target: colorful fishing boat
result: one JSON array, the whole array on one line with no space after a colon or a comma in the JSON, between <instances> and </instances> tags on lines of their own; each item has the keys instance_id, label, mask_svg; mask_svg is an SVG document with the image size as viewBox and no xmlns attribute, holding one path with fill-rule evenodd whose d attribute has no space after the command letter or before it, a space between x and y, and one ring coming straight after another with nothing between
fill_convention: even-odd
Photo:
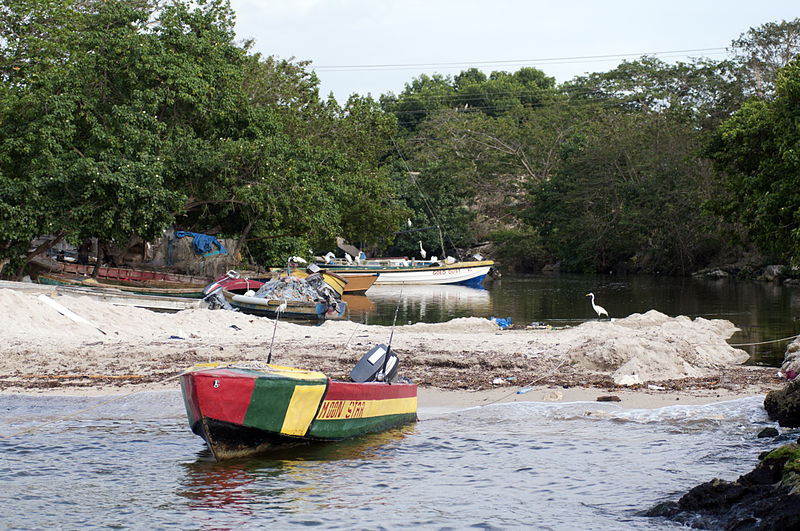
<instances>
[{"instance_id":1,"label":"colorful fishing boat","mask_svg":"<svg viewBox=\"0 0 800 531\"><path fill-rule=\"evenodd\" d=\"M359 264L348 264L336 263L318 264L321 269L333 272L349 280L351 275L362 275L366 273L380 273L374 285L425 284L441 284L480 285L493 266L494 261L466 261L462 262L411 260L397 258L395 259L373 259L363 261Z\"/></svg>"},{"instance_id":2,"label":"colorful fishing boat","mask_svg":"<svg viewBox=\"0 0 800 531\"><path fill-rule=\"evenodd\" d=\"M113 289L139 295L175 297L194 298L202 297L205 283L189 284L182 282L151 280L127 280L104 278L98 278L50 273L39 273L38 278L39 284L83 287Z\"/></svg>"},{"instance_id":3,"label":"colorful fishing boat","mask_svg":"<svg viewBox=\"0 0 800 531\"><path fill-rule=\"evenodd\" d=\"M249 455L288 446L317 441L337 441L388 429L417 420L417 386L412 383L390 383L377 381L351 382L332 380L322 373L268 364L200 364L180 376L181 387L190 427L194 433L202 437L217 460Z\"/></svg>"}]
</instances>

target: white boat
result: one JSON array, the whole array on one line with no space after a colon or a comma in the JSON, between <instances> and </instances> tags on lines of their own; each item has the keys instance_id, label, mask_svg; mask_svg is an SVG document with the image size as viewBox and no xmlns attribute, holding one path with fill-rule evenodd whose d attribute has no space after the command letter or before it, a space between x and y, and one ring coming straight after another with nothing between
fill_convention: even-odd
<instances>
[{"instance_id":1,"label":"white boat","mask_svg":"<svg viewBox=\"0 0 800 531\"><path fill-rule=\"evenodd\" d=\"M427 284L443 284L480 285L484 278L488 274L494 263L493 261L470 261L449 263L442 261L409 260L396 258L364 260L361 264L344 264L340 262L323 264L317 264L322 268L333 272L345 278L349 275L370 273L380 273L374 285Z\"/></svg>"}]
</instances>

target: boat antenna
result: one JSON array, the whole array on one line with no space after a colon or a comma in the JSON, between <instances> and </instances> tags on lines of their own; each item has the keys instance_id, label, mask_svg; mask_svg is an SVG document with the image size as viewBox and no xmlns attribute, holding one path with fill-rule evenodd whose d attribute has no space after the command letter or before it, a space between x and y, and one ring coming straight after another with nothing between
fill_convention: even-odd
<instances>
[{"instance_id":1,"label":"boat antenna","mask_svg":"<svg viewBox=\"0 0 800 531\"><path fill-rule=\"evenodd\" d=\"M402 295L404 284L404 280L401 284L401 286L396 307L392 326L386 354L384 356L384 361L382 370L385 380L387 362L391 351L391 345L393 337L394 330L396 325L397 318L400 304L402 300Z\"/></svg>"},{"instance_id":2,"label":"boat antenna","mask_svg":"<svg viewBox=\"0 0 800 531\"><path fill-rule=\"evenodd\" d=\"M273 347L277 325L280 315L287 307L287 301L285 297L281 304L277 307L272 339L270 345L268 356L267 364L271 364L272 347Z\"/></svg>"}]
</instances>

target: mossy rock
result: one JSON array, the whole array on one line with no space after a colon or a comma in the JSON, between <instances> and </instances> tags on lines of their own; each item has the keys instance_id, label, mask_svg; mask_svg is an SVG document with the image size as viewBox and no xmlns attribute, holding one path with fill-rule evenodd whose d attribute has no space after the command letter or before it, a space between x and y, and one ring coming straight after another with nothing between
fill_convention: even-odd
<instances>
[{"instance_id":1,"label":"mossy rock","mask_svg":"<svg viewBox=\"0 0 800 531\"><path fill-rule=\"evenodd\" d=\"M761 461L760 466L767 466L776 471L780 470L780 484L788 487L792 490L794 494L800 494L799 486L800 488L800 445L793 443L783 446L768 453Z\"/></svg>"},{"instance_id":2,"label":"mossy rock","mask_svg":"<svg viewBox=\"0 0 800 531\"><path fill-rule=\"evenodd\" d=\"M800 444L788 444L763 455L754 470L732 482L716 479L694 487L677 502L664 502L643 513L644 516L661 517L695 527L729 529L800 529Z\"/></svg>"}]
</instances>

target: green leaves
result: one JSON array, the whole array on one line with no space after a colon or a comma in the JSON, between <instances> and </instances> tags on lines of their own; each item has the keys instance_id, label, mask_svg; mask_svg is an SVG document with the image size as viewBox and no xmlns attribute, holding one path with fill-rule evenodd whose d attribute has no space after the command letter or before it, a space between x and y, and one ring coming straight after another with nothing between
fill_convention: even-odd
<instances>
[{"instance_id":1,"label":"green leaves","mask_svg":"<svg viewBox=\"0 0 800 531\"><path fill-rule=\"evenodd\" d=\"M728 195L710 203L710 207L724 216L730 222L746 226L750 236L763 252L797 265L800 261L800 158L797 151L800 146L800 130L797 125L800 114L800 59L796 59L784 68L777 77L774 100L752 99L718 129L708 149L708 153L724 176Z\"/></svg>"},{"instance_id":2,"label":"green leaves","mask_svg":"<svg viewBox=\"0 0 800 531\"><path fill-rule=\"evenodd\" d=\"M179 1L115 0L80 2L48 0L13 0L0 11L0 96L0 254L25 253L30 240L41 234L64 232L72 243L89 237L125 242L134 234L150 240L170 225L247 240L257 238L255 261L273 259L294 236L302 247L333 239L338 234L372 240L387 232L405 212L393 196L387 172L378 168L396 131L396 121L370 99L354 97L345 107L319 100L317 80L304 64L263 58L234 43L234 15L227 0Z\"/></svg>"}]
</instances>

